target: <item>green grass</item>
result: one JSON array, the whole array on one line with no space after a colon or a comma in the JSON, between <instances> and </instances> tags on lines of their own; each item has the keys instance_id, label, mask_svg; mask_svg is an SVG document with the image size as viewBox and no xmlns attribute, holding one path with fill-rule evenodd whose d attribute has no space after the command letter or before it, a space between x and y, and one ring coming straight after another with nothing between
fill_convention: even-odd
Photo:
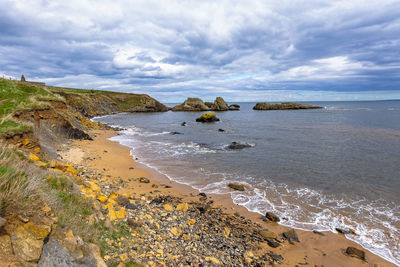
<instances>
[{"instance_id":1,"label":"green grass","mask_svg":"<svg viewBox=\"0 0 400 267\"><path fill-rule=\"evenodd\" d=\"M8 138L20 133L26 133L31 132L33 128L31 124L23 122L19 122L15 120L11 119L7 119L0 123L0 137Z\"/></svg>"}]
</instances>

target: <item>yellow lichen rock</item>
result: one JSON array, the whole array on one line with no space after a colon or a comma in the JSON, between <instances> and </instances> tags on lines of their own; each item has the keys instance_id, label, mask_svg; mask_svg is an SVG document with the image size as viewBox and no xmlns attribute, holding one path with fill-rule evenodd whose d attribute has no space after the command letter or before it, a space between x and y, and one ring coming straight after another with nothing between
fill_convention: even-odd
<instances>
[{"instance_id":1,"label":"yellow lichen rock","mask_svg":"<svg viewBox=\"0 0 400 267\"><path fill-rule=\"evenodd\" d=\"M77 175L78 173L78 171L73 167L69 165L66 170L67 173L72 173L70 174Z\"/></svg>"},{"instance_id":2,"label":"yellow lichen rock","mask_svg":"<svg viewBox=\"0 0 400 267\"><path fill-rule=\"evenodd\" d=\"M108 197L101 194L100 193L97 197L97 201L98 200L102 203L103 203L107 202L108 198Z\"/></svg>"},{"instance_id":3,"label":"yellow lichen rock","mask_svg":"<svg viewBox=\"0 0 400 267\"><path fill-rule=\"evenodd\" d=\"M187 203L180 203L182 204L178 204L176 208L176 210L185 212L187 211L189 206L188 205Z\"/></svg>"},{"instance_id":4,"label":"yellow lichen rock","mask_svg":"<svg viewBox=\"0 0 400 267\"><path fill-rule=\"evenodd\" d=\"M120 254L119 257L122 262L127 262L129 259L126 253L122 253L124 254Z\"/></svg>"},{"instance_id":5,"label":"yellow lichen rock","mask_svg":"<svg viewBox=\"0 0 400 267\"><path fill-rule=\"evenodd\" d=\"M190 226L196 223L196 220L194 219L190 219L187 221L187 225Z\"/></svg>"},{"instance_id":6,"label":"yellow lichen rock","mask_svg":"<svg viewBox=\"0 0 400 267\"><path fill-rule=\"evenodd\" d=\"M112 204L110 203L105 206L108 210L108 218L112 221L116 221L118 219L116 213Z\"/></svg>"},{"instance_id":7,"label":"yellow lichen rock","mask_svg":"<svg viewBox=\"0 0 400 267\"><path fill-rule=\"evenodd\" d=\"M125 208L120 208L119 210L115 212L117 218L120 219L124 219L127 215L127 211L126 213Z\"/></svg>"},{"instance_id":8,"label":"yellow lichen rock","mask_svg":"<svg viewBox=\"0 0 400 267\"><path fill-rule=\"evenodd\" d=\"M213 257L206 257L205 260L209 262L211 262L215 264L220 265L221 264L219 260Z\"/></svg>"},{"instance_id":9,"label":"yellow lichen rock","mask_svg":"<svg viewBox=\"0 0 400 267\"><path fill-rule=\"evenodd\" d=\"M164 204L163 207L165 211L173 211L174 209L172 206L168 204Z\"/></svg>"},{"instance_id":10,"label":"yellow lichen rock","mask_svg":"<svg viewBox=\"0 0 400 267\"><path fill-rule=\"evenodd\" d=\"M35 161L39 161L40 160L39 157L32 153L29 155L29 160Z\"/></svg>"},{"instance_id":11,"label":"yellow lichen rock","mask_svg":"<svg viewBox=\"0 0 400 267\"><path fill-rule=\"evenodd\" d=\"M90 180L89 185L90 189L95 192L99 193L101 190L100 186L99 186L95 183L91 181Z\"/></svg>"}]
</instances>

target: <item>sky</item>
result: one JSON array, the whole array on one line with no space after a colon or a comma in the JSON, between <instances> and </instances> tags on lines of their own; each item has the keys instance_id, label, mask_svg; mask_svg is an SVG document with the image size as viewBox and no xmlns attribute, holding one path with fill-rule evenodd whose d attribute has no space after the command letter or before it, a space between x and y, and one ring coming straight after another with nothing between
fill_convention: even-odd
<instances>
[{"instance_id":1,"label":"sky","mask_svg":"<svg viewBox=\"0 0 400 267\"><path fill-rule=\"evenodd\" d=\"M292 101L400 99L400 0L393 0L274 0L213 1L201 0L144 0L108 1L62 0L0 0L0 76L19 79L22 72L28 80L45 82L50 85L78 88L85 88L148 94L165 103L181 102L187 97L199 97L208 101L220 95L230 102L257 101Z\"/></svg>"}]
</instances>

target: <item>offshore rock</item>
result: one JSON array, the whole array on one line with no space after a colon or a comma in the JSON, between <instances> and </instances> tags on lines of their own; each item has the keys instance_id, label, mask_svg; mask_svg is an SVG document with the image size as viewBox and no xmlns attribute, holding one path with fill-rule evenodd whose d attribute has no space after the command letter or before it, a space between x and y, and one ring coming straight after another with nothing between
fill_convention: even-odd
<instances>
[{"instance_id":1,"label":"offshore rock","mask_svg":"<svg viewBox=\"0 0 400 267\"><path fill-rule=\"evenodd\" d=\"M229 110L233 111L237 111L240 110L240 105L236 104L233 104L229 105Z\"/></svg>"},{"instance_id":2,"label":"offshore rock","mask_svg":"<svg viewBox=\"0 0 400 267\"><path fill-rule=\"evenodd\" d=\"M228 106L222 97L217 97L212 106L212 110L217 111L226 111L230 108Z\"/></svg>"},{"instance_id":3,"label":"offshore rock","mask_svg":"<svg viewBox=\"0 0 400 267\"><path fill-rule=\"evenodd\" d=\"M288 110L307 109L319 109L323 108L323 107L306 104L294 103L287 102L283 103L276 103L272 104L264 102L259 102L252 108L255 110Z\"/></svg>"},{"instance_id":4,"label":"offshore rock","mask_svg":"<svg viewBox=\"0 0 400 267\"><path fill-rule=\"evenodd\" d=\"M196 119L196 122L212 122L219 121L219 118L216 117L216 114L212 113L206 113L200 116L200 117Z\"/></svg>"},{"instance_id":5,"label":"offshore rock","mask_svg":"<svg viewBox=\"0 0 400 267\"><path fill-rule=\"evenodd\" d=\"M172 111L205 111L212 110L199 98L187 98L183 103L172 108Z\"/></svg>"}]
</instances>

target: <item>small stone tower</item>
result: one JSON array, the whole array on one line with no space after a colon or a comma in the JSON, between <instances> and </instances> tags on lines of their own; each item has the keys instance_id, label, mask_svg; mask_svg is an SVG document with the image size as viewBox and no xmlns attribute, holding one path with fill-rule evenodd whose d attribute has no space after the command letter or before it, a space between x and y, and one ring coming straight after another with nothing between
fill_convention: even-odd
<instances>
[{"instance_id":1,"label":"small stone tower","mask_svg":"<svg viewBox=\"0 0 400 267\"><path fill-rule=\"evenodd\" d=\"M21 82L26 82L26 80L23 74L22 74L21 78Z\"/></svg>"}]
</instances>

